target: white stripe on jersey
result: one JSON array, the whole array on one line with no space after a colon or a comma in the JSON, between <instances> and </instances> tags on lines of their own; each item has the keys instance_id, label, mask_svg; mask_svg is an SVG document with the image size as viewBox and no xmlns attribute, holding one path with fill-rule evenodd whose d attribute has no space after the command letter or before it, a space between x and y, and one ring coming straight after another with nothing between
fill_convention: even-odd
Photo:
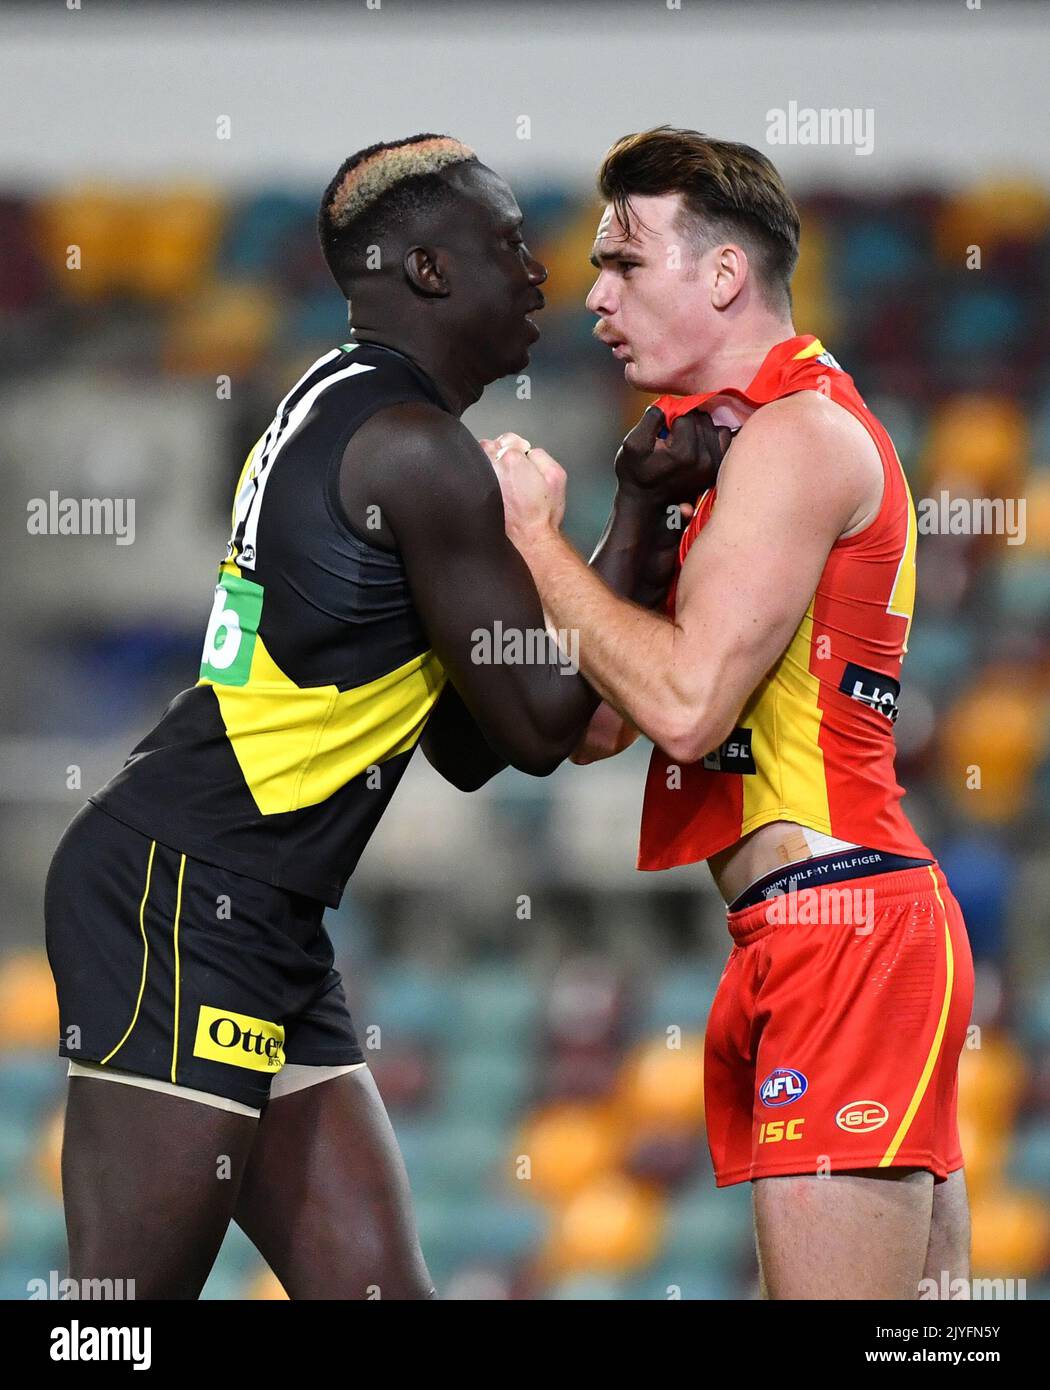
<instances>
[{"instance_id":1,"label":"white stripe on jersey","mask_svg":"<svg viewBox=\"0 0 1050 1390\"><path fill-rule=\"evenodd\" d=\"M233 524L226 552L226 560L234 556L237 536L247 517L256 493L256 480L266 461L266 456L276 437L287 403L299 388L325 365L339 357L343 349L336 348L315 361L295 383L282 399L264 433L253 448L251 465L247 470L235 501Z\"/></svg>"},{"instance_id":2,"label":"white stripe on jersey","mask_svg":"<svg viewBox=\"0 0 1050 1390\"><path fill-rule=\"evenodd\" d=\"M285 446L305 420L318 397L335 384L352 376L375 370L374 366L358 363L354 364L325 378L307 391L292 410L285 428L274 441L267 454L261 461L255 477L255 493L248 512L241 549L237 559L238 566L243 569L254 569L256 563L258 522L266 483L276 461Z\"/></svg>"}]
</instances>

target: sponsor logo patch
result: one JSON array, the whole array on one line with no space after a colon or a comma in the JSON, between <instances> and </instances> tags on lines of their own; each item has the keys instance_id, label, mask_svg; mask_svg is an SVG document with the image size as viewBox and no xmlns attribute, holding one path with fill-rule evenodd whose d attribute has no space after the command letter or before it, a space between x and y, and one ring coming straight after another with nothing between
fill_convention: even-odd
<instances>
[{"instance_id":1,"label":"sponsor logo patch","mask_svg":"<svg viewBox=\"0 0 1050 1390\"><path fill-rule=\"evenodd\" d=\"M701 765L707 770L748 775L754 775L757 771L752 752L752 729L739 727L734 729L727 739L717 748L705 755Z\"/></svg>"},{"instance_id":2,"label":"sponsor logo patch","mask_svg":"<svg viewBox=\"0 0 1050 1390\"><path fill-rule=\"evenodd\" d=\"M200 669L200 678L224 685L243 686L248 682L263 604L263 585L225 572L215 589L213 605L206 634Z\"/></svg>"},{"instance_id":3,"label":"sponsor logo patch","mask_svg":"<svg viewBox=\"0 0 1050 1390\"><path fill-rule=\"evenodd\" d=\"M802 1097L808 1088L808 1078L796 1069L780 1067L774 1069L762 1082L759 1089L759 1097L763 1105L770 1107L777 1107L793 1103Z\"/></svg>"},{"instance_id":4,"label":"sponsor logo patch","mask_svg":"<svg viewBox=\"0 0 1050 1390\"><path fill-rule=\"evenodd\" d=\"M868 669L854 663L846 663L839 689L850 697L885 715L892 724L896 722L899 710L900 683L892 678Z\"/></svg>"},{"instance_id":5,"label":"sponsor logo patch","mask_svg":"<svg viewBox=\"0 0 1050 1390\"><path fill-rule=\"evenodd\" d=\"M888 1108L880 1102L869 1100L859 1100L843 1106L836 1114L835 1121L837 1126L847 1132L862 1133L873 1131L885 1125L889 1118Z\"/></svg>"},{"instance_id":6,"label":"sponsor logo patch","mask_svg":"<svg viewBox=\"0 0 1050 1390\"><path fill-rule=\"evenodd\" d=\"M193 1055L226 1064L264 1072L277 1072L284 1064L283 1046L285 1033L283 1026L254 1017L202 1005L199 1012Z\"/></svg>"}]
</instances>

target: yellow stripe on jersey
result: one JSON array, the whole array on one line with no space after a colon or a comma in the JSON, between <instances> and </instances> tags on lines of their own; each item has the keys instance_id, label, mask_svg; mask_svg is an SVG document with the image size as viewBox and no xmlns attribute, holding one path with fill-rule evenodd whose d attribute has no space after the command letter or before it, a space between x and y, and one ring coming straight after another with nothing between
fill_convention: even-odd
<instances>
[{"instance_id":1,"label":"yellow stripe on jersey","mask_svg":"<svg viewBox=\"0 0 1050 1390\"><path fill-rule=\"evenodd\" d=\"M908 480L895 448L894 455L901 477L907 502L907 530L906 539L886 612L908 620L901 653L906 655L913 616L916 586L916 563L917 521Z\"/></svg>"},{"instance_id":2,"label":"yellow stripe on jersey","mask_svg":"<svg viewBox=\"0 0 1050 1390\"><path fill-rule=\"evenodd\" d=\"M790 818L811 828L831 833L823 752L818 742L823 714L819 704L820 682L810 669L814 622L814 597L785 652L771 673L763 680L743 710L739 723L752 729L752 750L757 773L741 777L743 791L742 834L790 813Z\"/></svg>"},{"instance_id":3,"label":"yellow stripe on jersey","mask_svg":"<svg viewBox=\"0 0 1050 1390\"><path fill-rule=\"evenodd\" d=\"M262 815L281 814L325 801L365 769L413 748L446 681L444 669L433 651L426 652L371 682L342 692L334 685L299 687L274 663L260 635L256 637L248 680L242 685L226 685L202 676L197 685L212 685L230 743L247 785Z\"/></svg>"},{"instance_id":4,"label":"yellow stripe on jersey","mask_svg":"<svg viewBox=\"0 0 1050 1390\"><path fill-rule=\"evenodd\" d=\"M791 360L796 361L808 359L812 357L818 356L826 351L822 343L818 340L814 340L814 342L805 347L795 354Z\"/></svg>"},{"instance_id":5,"label":"yellow stripe on jersey","mask_svg":"<svg viewBox=\"0 0 1050 1390\"><path fill-rule=\"evenodd\" d=\"M253 445L240 472L233 494L233 501L231 505L231 525L236 528L237 514L237 502L247 473L253 461L260 440Z\"/></svg>"}]
</instances>

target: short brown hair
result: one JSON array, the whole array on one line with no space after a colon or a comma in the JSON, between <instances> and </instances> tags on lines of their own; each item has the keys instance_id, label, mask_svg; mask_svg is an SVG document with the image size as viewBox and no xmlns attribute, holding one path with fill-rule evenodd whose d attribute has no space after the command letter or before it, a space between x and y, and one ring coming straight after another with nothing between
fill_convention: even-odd
<instances>
[{"instance_id":1,"label":"short brown hair","mask_svg":"<svg viewBox=\"0 0 1050 1390\"><path fill-rule=\"evenodd\" d=\"M606 153L598 174L598 191L613 207L622 225L630 235L630 197L678 193L697 242L707 247L725 236L738 238L754 257L756 273L769 303L786 300L790 307L790 280L798 259L800 224L798 211L772 162L749 145L712 138L697 131L663 126L621 137Z\"/></svg>"}]
</instances>

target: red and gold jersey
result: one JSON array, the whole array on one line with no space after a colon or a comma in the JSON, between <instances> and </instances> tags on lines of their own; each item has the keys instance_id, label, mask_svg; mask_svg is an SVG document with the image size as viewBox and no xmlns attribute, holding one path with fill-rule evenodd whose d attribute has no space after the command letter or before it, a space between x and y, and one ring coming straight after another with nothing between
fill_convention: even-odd
<instances>
[{"instance_id":1,"label":"red and gold jersey","mask_svg":"<svg viewBox=\"0 0 1050 1390\"><path fill-rule=\"evenodd\" d=\"M932 858L899 806L904 793L895 778L893 729L915 593L916 516L904 473L889 435L867 408L850 377L814 336L804 334L774 346L745 392L734 389L658 401L669 423L698 405L735 401L747 412L801 390L817 390L849 411L867 430L879 451L885 479L882 503L874 521L833 545L813 597L787 648L747 701L729 738L698 762L678 767L659 747L653 750L643 805L638 868L654 870L705 860L765 824L788 820L846 841L905 856ZM717 487L704 492L678 550L678 571L717 502ZM677 576L667 599L667 612L675 612Z\"/></svg>"}]
</instances>

